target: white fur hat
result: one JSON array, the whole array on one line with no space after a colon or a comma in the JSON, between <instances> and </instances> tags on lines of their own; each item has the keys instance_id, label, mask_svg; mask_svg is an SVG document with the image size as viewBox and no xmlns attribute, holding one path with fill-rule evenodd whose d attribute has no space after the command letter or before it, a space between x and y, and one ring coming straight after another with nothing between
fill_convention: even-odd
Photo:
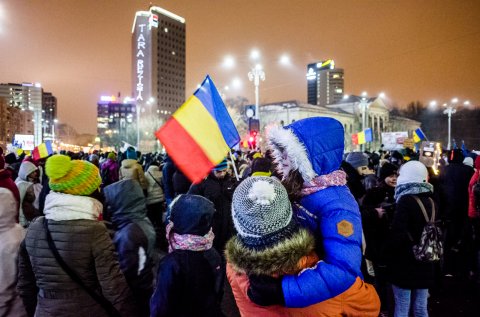
<instances>
[{"instance_id":1,"label":"white fur hat","mask_svg":"<svg viewBox=\"0 0 480 317\"><path fill-rule=\"evenodd\" d=\"M418 161L410 161L401 166L399 172L399 176L397 179L397 186L408 183L428 183L428 171L424 164Z\"/></svg>"}]
</instances>

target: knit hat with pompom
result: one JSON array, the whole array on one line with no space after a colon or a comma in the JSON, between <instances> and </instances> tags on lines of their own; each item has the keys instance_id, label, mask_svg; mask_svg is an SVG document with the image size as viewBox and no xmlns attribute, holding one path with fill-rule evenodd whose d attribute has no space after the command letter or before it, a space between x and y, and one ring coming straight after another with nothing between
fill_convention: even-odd
<instances>
[{"instance_id":1,"label":"knit hat with pompom","mask_svg":"<svg viewBox=\"0 0 480 317\"><path fill-rule=\"evenodd\" d=\"M75 160L72 161L69 156L61 155L54 155L47 159L45 168L46 174L49 178L49 186L53 191L63 193L82 196L87 196L94 192L101 185L101 179L98 168L93 164L87 161Z\"/></svg>"},{"instance_id":2,"label":"knit hat with pompom","mask_svg":"<svg viewBox=\"0 0 480 317\"><path fill-rule=\"evenodd\" d=\"M287 191L280 182L273 178L262 176L246 178L236 189L233 196L232 205L232 215L235 227L238 233L238 238L246 247L260 251L273 246L278 243L292 236L293 233L298 231L299 227L293 216L291 205L289 201Z\"/></svg>"}]
</instances>

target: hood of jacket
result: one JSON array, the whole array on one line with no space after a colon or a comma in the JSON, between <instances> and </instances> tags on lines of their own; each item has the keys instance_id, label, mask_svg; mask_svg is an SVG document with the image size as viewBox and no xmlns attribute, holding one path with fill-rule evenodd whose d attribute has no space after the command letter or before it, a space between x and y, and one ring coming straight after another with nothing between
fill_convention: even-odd
<instances>
[{"instance_id":1,"label":"hood of jacket","mask_svg":"<svg viewBox=\"0 0 480 317\"><path fill-rule=\"evenodd\" d=\"M138 163L137 160L131 159L127 159L123 160L121 164L122 168L132 168Z\"/></svg>"},{"instance_id":2,"label":"hood of jacket","mask_svg":"<svg viewBox=\"0 0 480 317\"><path fill-rule=\"evenodd\" d=\"M116 227L121 227L135 220L143 220L146 216L146 201L141 187L137 180L127 179L112 184L105 187L104 190L105 201L109 210L112 215L112 221Z\"/></svg>"},{"instance_id":3,"label":"hood of jacket","mask_svg":"<svg viewBox=\"0 0 480 317\"><path fill-rule=\"evenodd\" d=\"M272 128L269 133L268 137L270 146L273 152L274 159L277 163L281 161L282 153L285 149L292 164L293 170L298 170L307 183L317 176L328 174L340 168L344 147L344 132L342 124L338 121L332 118L322 117L315 117L297 121L283 128Z\"/></svg>"},{"instance_id":4,"label":"hood of jacket","mask_svg":"<svg viewBox=\"0 0 480 317\"><path fill-rule=\"evenodd\" d=\"M154 165L150 165L148 169L147 168L147 172L149 172L153 174L154 172L157 173L155 172L160 172L160 170L158 166Z\"/></svg>"},{"instance_id":5,"label":"hood of jacket","mask_svg":"<svg viewBox=\"0 0 480 317\"><path fill-rule=\"evenodd\" d=\"M18 177L25 181L27 181L27 179L28 175L38 169L37 168L33 163L32 163L28 161L25 161L21 163L20 168L18 173Z\"/></svg>"},{"instance_id":6,"label":"hood of jacket","mask_svg":"<svg viewBox=\"0 0 480 317\"><path fill-rule=\"evenodd\" d=\"M289 238L281 241L272 247L261 251L258 251L247 248L236 236L230 239L227 243L225 253L227 260L233 267L236 271L248 274L262 274L272 276L272 275L293 274L292 272L296 272L300 271L299 262L305 257L310 255L315 250L315 240L311 233L306 229L300 229Z\"/></svg>"},{"instance_id":7,"label":"hood of jacket","mask_svg":"<svg viewBox=\"0 0 480 317\"><path fill-rule=\"evenodd\" d=\"M14 227L17 222L16 218L18 213L18 206L15 198L13 194L10 190L6 188L0 187L0 202L1 200L0 209L0 232L4 231L13 227Z\"/></svg>"},{"instance_id":8,"label":"hood of jacket","mask_svg":"<svg viewBox=\"0 0 480 317\"><path fill-rule=\"evenodd\" d=\"M45 218L56 221L62 221L86 219L87 220L98 220L99 217L103 210L102 203L96 199L86 196L79 196L51 191L46 197L44 210Z\"/></svg>"}]
</instances>

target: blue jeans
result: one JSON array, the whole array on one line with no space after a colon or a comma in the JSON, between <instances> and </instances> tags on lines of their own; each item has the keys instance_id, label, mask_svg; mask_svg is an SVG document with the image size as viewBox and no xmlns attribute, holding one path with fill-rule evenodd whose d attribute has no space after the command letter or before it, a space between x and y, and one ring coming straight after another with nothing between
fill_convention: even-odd
<instances>
[{"instance_id":1,"label":"blue jeans","mask_svg":"<svg viewBox=\"0 0 480 317\"><path fill-rule=\"evenodd\" d=\"M427 302L428 304L428 289L404 289L394 285L392 285L394 296L395 302L395 306L394 317L409 317L410 308L412 302L412 310L415 317L428 317Z\"/></svg>"}]
</instances>

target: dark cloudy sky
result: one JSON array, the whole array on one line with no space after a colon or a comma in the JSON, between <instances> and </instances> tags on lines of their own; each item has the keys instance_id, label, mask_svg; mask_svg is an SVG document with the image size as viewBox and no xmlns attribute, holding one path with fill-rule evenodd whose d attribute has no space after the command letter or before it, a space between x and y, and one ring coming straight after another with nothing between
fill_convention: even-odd
<instances>
[{"instance_id":1,"label":"dark cloudy sky","mask_svg":"<svg viewBox=\"0 0 480 317\"><path fill-rule=\"evenodd\" d=\"M249 52L253 47L261 51L267 80L260 85L260 101L265 102L294 99L306 101L306 64L320 60L333 58L337 66L345 69L345 93L358 94L365 90L371 95L384 91L390 100L401 106L413 100L427 102L433 99L444 101L454 97L471 100L473 104L480 104L480 0L379 1L249 0L159 0L153 3L186 18L187 27L187 97L208 72L220 88L230 84L235 77L243 82L243 88L226 91L228 97L242 95L253 101L253 87L247 77ZM135 11L148 10L149 0L0 0L0 82L41 82L45 90L58 97L59 121L71 124L80 132L96 133L96 102L100 96L121 93L124 97L131 94L131 30ZM220 66L226 53L237 57L237 67L230 71ZM292 66L286 69L276 62L284 51L291 56Z\"/></svg>"}]
</instances>

